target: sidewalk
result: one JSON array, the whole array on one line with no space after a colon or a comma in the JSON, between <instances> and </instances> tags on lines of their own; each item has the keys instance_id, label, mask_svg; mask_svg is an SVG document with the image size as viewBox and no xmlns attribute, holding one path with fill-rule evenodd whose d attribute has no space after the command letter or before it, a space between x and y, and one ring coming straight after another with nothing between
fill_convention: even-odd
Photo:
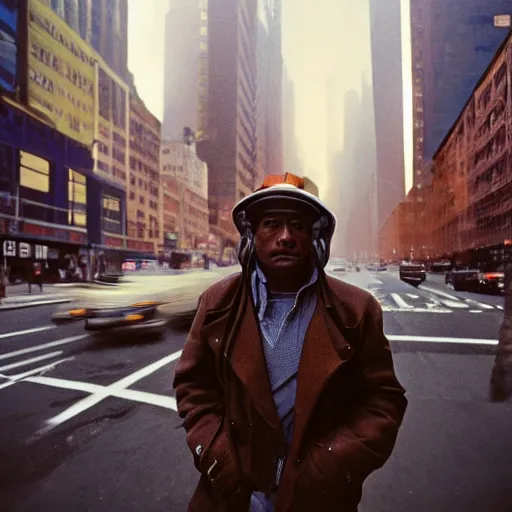
<instances>
[{"instance_id":1,"label":"sidewalk","mask_svg":"<svg viewBox=\"0 0 512 512\"><path fill-rule=\"evenodd\" d=\"M28 284L24 283L15 285L7 285L6 292L7 297L0 302L0 311L6 311L33 307L47 305L65 303L73 300L66 294L61 292L55 287L51 285L47 285L43 286L43 292L40 292L38 286L32 286L32 295L28 291Z\"/></svg>"}]
</instances>

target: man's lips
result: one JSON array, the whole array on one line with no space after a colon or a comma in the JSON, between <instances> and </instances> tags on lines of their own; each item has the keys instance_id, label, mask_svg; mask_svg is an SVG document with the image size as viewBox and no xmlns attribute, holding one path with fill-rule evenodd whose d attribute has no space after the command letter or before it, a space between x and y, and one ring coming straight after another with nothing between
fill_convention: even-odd
<instances>
[{"instance_id":1,"label":"man's lips","mask_svg":"<svg viewBox=\"0 0 512 512\"><path fill-rule=\"evenodd\" d=\"M271 258L273 261L284 260L294 260L298 259L298 255L289 253L277 253L273 255L272 254Z\"/></svg>"}]
</instances>

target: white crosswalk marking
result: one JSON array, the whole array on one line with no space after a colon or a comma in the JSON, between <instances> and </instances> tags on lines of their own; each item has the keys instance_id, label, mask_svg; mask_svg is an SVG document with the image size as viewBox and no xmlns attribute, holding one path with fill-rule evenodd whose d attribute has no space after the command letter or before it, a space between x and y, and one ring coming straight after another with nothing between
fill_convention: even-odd
<instances>
[{"instance_id":1,"label":"white crosswalk marking","mask_svg":"<svg viewBox=\"0 0 512 512\"><path fill-rule=\"evenodd\" d=\"M469 308L469 305L465 303L458 301L449 300L445 300L443 301L442 301L444 305L451 308L460 309L465 309Z\"/></svg>"},{"instance_id":2,"label":"white crosswalk marking","mask_svg":"<svg viewBox=\"0 0 512 512\"><path fill-rule=\"evenodd\" d=\"M72 356L68 358L64 358L53 362L47 365L40 367L18 374L12 375L0 375L0 377L6 379L6 382L0 384L0 390L13 385L20 381L32 376L36 375L40 375L47 371L54 369L57 366L64 362L74 359Z\"/></svg>"},{"instance_id":3,"label":"white crosswalk marking","mask_svg":"<svg viewBox=\"0 0 512 512\"><path fill-rule=\"evenodd\" d=\"M25 366L44 360L56 357L62 354L62 351L57 351L48 354L21 361L0 367L0 372L5 371L23 366Z\"/></svg>"},{"instance_id":4,"label":"white crosswalk marking","mask_svg":"<svg viewBox=\"0 0 512 512\"><path fill-rule=\"evenodd\" d=\"M41 351L46 349L55 347L74 342L88 337L88 334L82 334L84 335L79 335L43 344L25 348L26 349L21 349L4 354L0 354L0 360L3 360L34 352Z\"/></svg>"},{"instance_id":5,"label":"white crosswalk marking","mask_svg":"<svg viewBox=\"0 0 512 512\"><path fill-rule=\"evenodd\" d=\"M395 293L391 293L391 296L396 303L400 308L410 309L414 307L414 306L409 305L399 294Z\"/></svg>"},{"instance_id":6,"label":"white crosswalk marking","mask_svg":"<svg viewBox=\"0 0 512 512\"><path fill-rule=\"evenodd\" d=\"M488 304L482 303L472 299L466 299L466 302L471 305L479 307L483 309L494 309L494 306L492 306Z\"/></svg>"},{"instance_id":7,"label":"white crosswalk marking","mask_svg":"<svg viewBox=\"0 0 512 512\"><path fill-rule=\"evenodd\" d=\"M27 335L45 331L48 330L54 329L57 327L54 325L48 325L50 326L46 326L34 328L18 331L11 332L0 334L0 339L2 339L19 336L25 336Z\"/></svg>"},{"instance_id":8,"label":"white crosswalk marking","mask_svg":"<svg viewBox=\"0 0 512 512\"><path fill-rule=\"evenodd\" d=\"M436 290L435 294L429 291L425 294L421 295L408 293L385 293L379 288L371 288L368 291L380 302L383 311L388 312L441 313L452 313L456 311L476 312L502 310L503 306L495 306L471 299L461 298L442 292ZM413 303L409 302L411 298L415 301Z\"/></svg>"}]
</instances>

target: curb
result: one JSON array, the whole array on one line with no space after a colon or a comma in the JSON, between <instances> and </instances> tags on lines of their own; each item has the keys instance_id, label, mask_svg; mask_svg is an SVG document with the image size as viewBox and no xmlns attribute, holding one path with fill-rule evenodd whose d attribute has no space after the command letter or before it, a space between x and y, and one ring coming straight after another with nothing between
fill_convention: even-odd
<instances>
[{"instance_id":1,"label":"curb","mask_svg":"<svg viewBox=\"0 0 512 512\"><path fill-rule=\"evenodd\" d=\"M61 299L44 300L25 303L8 305L0 305L0 312L5 311L10 311L15 310L32 308L40 306L59 304L68 303L73 301L69 298L63 298Z\"/></svg>"}]
</instances>

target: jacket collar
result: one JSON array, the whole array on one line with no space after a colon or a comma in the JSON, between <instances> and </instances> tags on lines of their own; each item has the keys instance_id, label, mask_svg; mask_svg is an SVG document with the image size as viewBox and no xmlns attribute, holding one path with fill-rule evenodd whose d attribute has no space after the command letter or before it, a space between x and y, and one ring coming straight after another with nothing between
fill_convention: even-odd
<instances>
[{"instance_id":1,"label":"jacket collar","mask_svg":"<svg viewBox=\"0 0 512 512\"><path fill-rule=\"evenodd\" d=\"M320 297L305 337L298 374L298 386L296 400L296 414L292 450L298 450L313 410L324 387L340 366L351 358L354 352L349 341L357 326L346 327L341 329L336 325L329 310L335 306L329 301L324 301ZM282 428L274 402L264 354L259 326L253 301L249 299L248 306L243 314L241 325L233 341L229 364L246 390L255 408L270 426L278 430ZM230 302L209 309L206 314L202 334L219 357L225 357L219 353L219 342L227 326L227 318L231 307L238 307L231 298ZM341 320L345 317L341 304L337 304L336 311ZM232 296L240 281L240 275L231 284L233 288Z\"/></svg>"}]
</instances>

